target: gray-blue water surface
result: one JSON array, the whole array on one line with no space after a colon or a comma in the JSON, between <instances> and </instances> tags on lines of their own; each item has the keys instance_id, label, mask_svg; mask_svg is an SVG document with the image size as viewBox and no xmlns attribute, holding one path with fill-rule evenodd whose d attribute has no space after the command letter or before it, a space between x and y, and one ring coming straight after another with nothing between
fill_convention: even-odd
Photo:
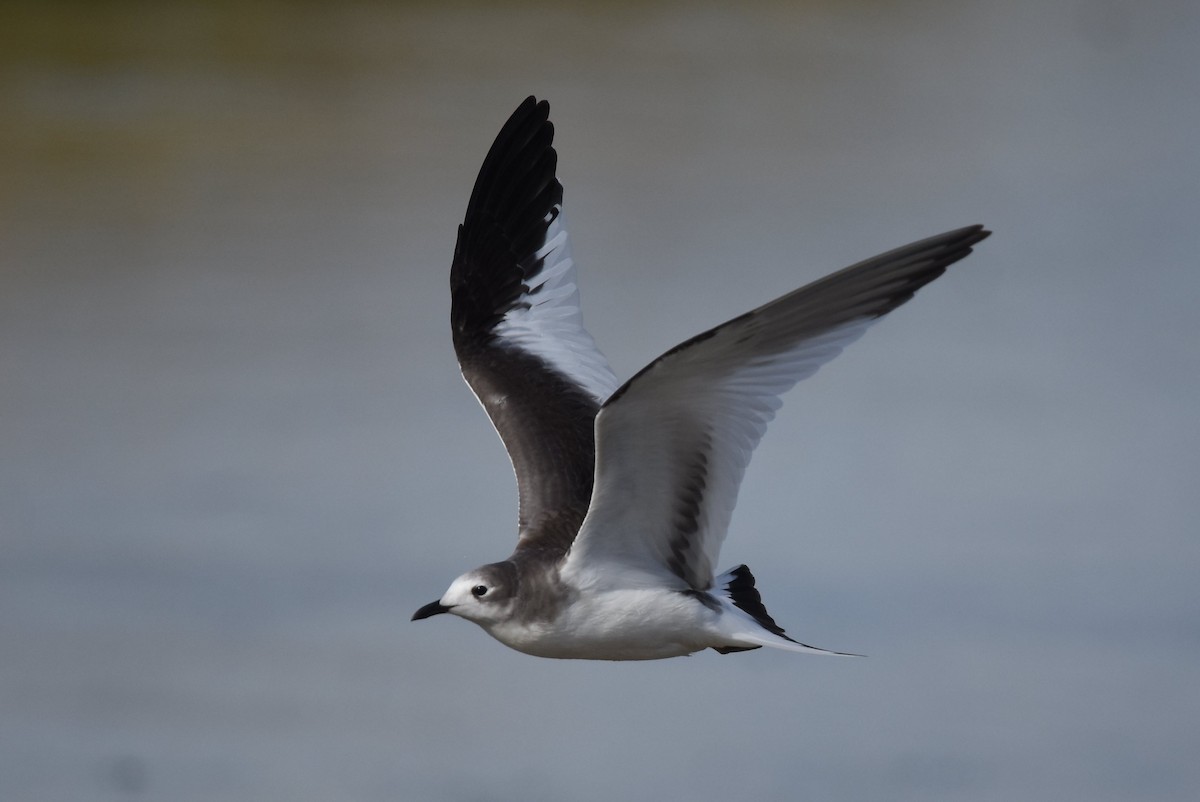
<instances>
[{"instance_id":1,"label":"gray-blue water surface","mask_svg":"<svg viewBox=\"0 0 1200 802\"><path fill-rule=\"evenodd\" d=\"M0 797L6 800L389 800L604 799L1185 800L1200 786L1199 611L1200 405L1200 162L1196 157L1200 16L1189 2L920 3L579 4L12 4L0 38ZM686 337L847 263L948 228L983 221L996 236L788 397L748 473L722 563L750 563L774 617L803 641L870 657L828 660L761 651L632 665L543 661L510 652L461 620L407 621L463 569L507 555L515 536L515 484L499 441L458 375L449 340L447 277L455 232L480 161L504 117L529 92L550 98L587 324L621 377Z\"/></svg>"}]
</instances>

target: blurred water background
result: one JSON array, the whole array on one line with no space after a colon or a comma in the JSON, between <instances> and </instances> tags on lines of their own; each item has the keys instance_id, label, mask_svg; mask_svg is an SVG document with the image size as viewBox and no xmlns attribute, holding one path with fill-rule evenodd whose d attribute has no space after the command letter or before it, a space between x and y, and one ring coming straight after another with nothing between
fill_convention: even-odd
<instances>
[{"instance_id":1,"label":"blurred water background","mask_svg":"<svg viewBox=\"0 0 1200 802\"><path fill-rule=\"evenodd\" d=\"M5 2L0 18L0 800L599 800L604 799L1187 800L1200 785L1200 543L1200 322L1200 158L1200 7L1190 2L783 2L713 3ZM447 277L454 235L480 161L504 117L529 92L550 98L588 326L622 377L678 341L833 269L919 237L978 221L997 231L975 254L791 395L751 466L721 566L750 563L774 617L803 641L871 656L839 661L760 652L632 665L542 661L507 650L461 620L407 621L464 569L508 554L515 531L515 489L502 447L457 373L449 338Z\"/></svg>"}]
</instances>

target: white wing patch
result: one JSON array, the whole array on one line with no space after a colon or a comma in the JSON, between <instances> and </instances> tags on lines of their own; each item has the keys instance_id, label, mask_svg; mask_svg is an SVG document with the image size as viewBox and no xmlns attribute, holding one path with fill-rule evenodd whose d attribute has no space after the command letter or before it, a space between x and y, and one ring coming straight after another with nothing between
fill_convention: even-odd
<instances>
[{"instance_id":1,"label":"white wing patch","mask_svg":"<svg viewBox=\"0 0 1200 802\"><path fill-rule=\"evenodd\" d=\"M737 320L655 362L599 413L596 423L597 471L591 507L563 571L590 569L598 563L619 563L625 568L672 575L693 588L710 588L744 473L753 451L782 402L780 396L858 339L877 318L858 318L786 346L777 339L779 319L770 314Z\"/></svg>"},{"instance_id":2,"label":"white wing patch","mask_svg":"<svg viewBox=\"0 0 1200 802\"><path fill-rule=\"evenodd\" d=\"M530 259L543 261L543 268L530 279L519 301L494 328L495 335L506 343L537 356L584 388L600 404L616 390L617 382L605 358L583 326L578 288L561 205L555 205L547 218L548 226L545 243Z\"/></svg>"}]
</instances>

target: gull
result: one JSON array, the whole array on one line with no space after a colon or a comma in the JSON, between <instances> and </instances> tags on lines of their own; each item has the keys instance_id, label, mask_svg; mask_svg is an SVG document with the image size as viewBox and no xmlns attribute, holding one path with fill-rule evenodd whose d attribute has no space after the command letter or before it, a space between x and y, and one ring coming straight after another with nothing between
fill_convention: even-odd
<instances>
[{"instance_id":1,"label":"gull","mask_svg":"<svg viewBox=\"0 0 1200 802\"><path fill-rule=\"evenodd\" d=\"M501 128L480 169L458 234L451 271L453 341L463 376L486 411L509 454L517 479L519 503L517 548L507 559L474 569L455 579L441 598L416 610L413 621L447 612L473 622L506 646L531 655L552 658L643 660L687 655L709 648L723 654L767 647L803 653L841 654L794 641L769 615L746 565L717 574L715 570L747 463L787 392L970 251L991 232L975 224L921 240L836 272L676 345L620 385L582 323L574 262L570 254L548 103L529 96Z\"/></svg>"}]
</instances>

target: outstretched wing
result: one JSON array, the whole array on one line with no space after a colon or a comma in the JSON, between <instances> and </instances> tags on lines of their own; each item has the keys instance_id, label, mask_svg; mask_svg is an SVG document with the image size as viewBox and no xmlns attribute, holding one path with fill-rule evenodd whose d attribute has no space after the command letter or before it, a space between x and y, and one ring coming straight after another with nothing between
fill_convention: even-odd
<instances>
[{"instance_id":1,"label":"outstretched wing","mask_svg":"<svg viewBox=\"0 0 1200 802\"><path fill-rule=\"evenodd\" d=\"M609 398L596 419L596 484L588 515L564 566L564 572L585 572L604 563L618 563L630 573L668 574L695 590L707 590L713 583L714 570L749 458L781 403L780 396L838 354L880 318L911 298L916 290L940 276L949 265L969 255L972 246L990 234L976 225L907 245L835 273L695 337L658 357Z\"/></svg>"},{"instance_id":2,"label":"outstretched wing","mask_svg":"<svg viewBox=\"0 0 1200 802\"><path fill-rule=\"evenodd\" d=\"M594 465L593 421L598 409L617 384L607 363L582 325L578 293L562 210L562 187L556 177L556 155L547 103L529 97L517 108L496 137L478 175L458 237L451 274L453 341L463 375L490 417L512 460L519 487L519 546L565 550L569 546L585 514L591 495Z\"/></svg>"}]
</instances>

